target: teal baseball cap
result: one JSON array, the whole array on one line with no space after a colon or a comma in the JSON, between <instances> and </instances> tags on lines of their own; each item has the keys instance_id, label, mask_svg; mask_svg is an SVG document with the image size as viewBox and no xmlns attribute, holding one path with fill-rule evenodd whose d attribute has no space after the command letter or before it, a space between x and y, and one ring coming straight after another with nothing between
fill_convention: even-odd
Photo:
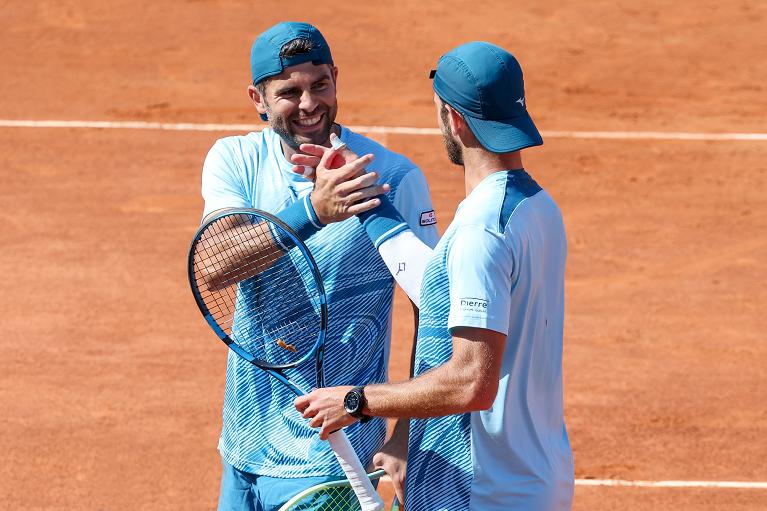
<instances>
[{"instance_id":1,"label":"teal baseball cap","mask_svg":"<svg viewBox=\"0 0 767 511\"><path fill-rule=\"evenodd\" d=\"M295 22L282 22L273 26L258 36L252 45L251 50L250 62L253 84L255 85L267 78L280 74L288 67L311 61L316 65L323 64L334 65L330 49L324 37L317 28L307 23ZM311 51L288 57L281 57L280 54L283 47L295 39L305 39L311 42Z\"/></svg>"},{"instance_id":2,"label":"teal baseball cap","mask_svg":"<svg viewBox=\"0 0 767 511\"><path fill-rule=\"evenodd\" d=\"M522 69L515 57L504 49L490 43L474 41L457 47L440 58L436 69L431 72L434 92L446 103L461 113L480 143L489 151L497 153L513 152L524 148L543 144L542 138L527 110Z\"/></svg>"}]
</instances>

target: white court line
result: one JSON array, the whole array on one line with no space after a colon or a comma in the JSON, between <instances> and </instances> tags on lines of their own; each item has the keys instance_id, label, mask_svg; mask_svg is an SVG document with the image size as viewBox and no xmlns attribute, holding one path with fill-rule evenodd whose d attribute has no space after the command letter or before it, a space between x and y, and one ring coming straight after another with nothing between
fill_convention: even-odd
<instances>
[{"instance_id":1,"label":"white court line","mask_svg":"<svg viewBox=\"0 0 767 511\"><path fill-rule=\"evenodd\" d=\"M711 133L677 132L633 131L541 131L543 137L559 138L602 139L625 139L648 140L678 140L701 141L727 141L731 140L746 141L767 141L767 133Z\"/></svg>"},{"instance_id":2,"label":"white court line","mask_svg":"<svg viewBox=\"0 0 767 511\"><path fill-rule=\"evenodd\" d=\"M25 128L65 128L88 129L140 129L147 130L240 132L259 131L264 125L242 124L189 123L171 123L140 121L106 121L20 120L0 119L0 127ZM637 131L549 131L543 130L541 135L550 138L591 139L654 140L722 141L767 141L767 133L716 133ZM365 133L397 134L423 136L431 136L440 135L440 130L435 128L396 127L377 126L348 126L354 131Z\"/></svg>"},{"instance_id":3,"label":"white court line","mask_svg":"<svg viewBox=\"0 0 767 511\"><path fill-rule=\"evenodd\" d=\"M739 489L767 489L767 482L749 482L727 481L645 481L615 480L609 479L605 480L595 479L576 479L574 484L582 486L607 486L630 487L682 488L716 488Z\"/></svg>"},{"instance_id":4,"label":"white court line","mask_svg":"<svg viewBox=\"0 0 767 511\"><path fill-rule=\"evenodd\" d=\"M767 489L767 482L748 482L726 481L654 481L602 479L575 479L575 485L580 486L600 486L623 487L644 487L667 488L715 488L738 489ZM391 479L387 474L380 478L382 482L391 483Z\"/></svg>"}]
</instances>

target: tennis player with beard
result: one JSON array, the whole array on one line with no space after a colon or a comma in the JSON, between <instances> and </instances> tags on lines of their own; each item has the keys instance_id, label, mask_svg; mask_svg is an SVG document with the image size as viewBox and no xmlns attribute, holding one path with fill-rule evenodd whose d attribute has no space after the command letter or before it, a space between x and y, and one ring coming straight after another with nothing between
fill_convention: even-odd
<instances>
[{"instance_id":1,"label":"tennis player with beard","mask_svg":"<svg viewBox=\"0 0 767 511\"><path fill-rule=\"evenodd\" d=\"M427 260L420 275L410 276L419 286L420 321L415 356L414 377L408 381L360 387L321 388L295 399L297 409L326 435L370 417L410 417L408 435L395 435L375 460L388 471L407 511L570 511L574 480L572 454L563 414L562 363L564 311L564 283L567 243L562 215L554 200L522 165L522 150L544 143L527 109L521 65L511 53L491 43L476 41L459 46L442 56L432 76L436 111L450 162L462 168L466 194L435 250L427 250L412 236L395 251L411 267L414 253ZM406 234L387 235L406 223L387 202L361 217L384 258L392 254L384 248ZM319 176L328 159L322 147L304 147L304 151L323 158L316 169ZM344 159L353 163L356 154L346 153ZM402 280L403 290L413 286Z\"/></svg>"},{"instance_id":2,"label":"tennis player with beard","mask_svg":"<svg viewBox=\"0 0 767 511\"><path fill-rule=\"evenodd\" d=\"M433 248L438 239L429 191L423 174L410 160L334 122L337 112L336 88L338 76L327 41L316 28L306 23L284 22L273 26L256 38L251 51L252 82L247 93L267 126L263 131L219 139L212 147L203 166L202 192L205 202L203 218L226 208L251 207L274 213L296 230L306 242L320 269L328 298L330 322L324 362L326 384L362 386L385 381L390 337L394 280L360 222L352 216L378 204L381 192L397 207L418 239ZM223 463L219 510L274 510L296 493L312 485L344 476L329 446L293 407L293 395L279 382L230 352L227 364L223 424L219 447ZM327 182L317 177L317 184L294 171L290 160L303 142L329 147L332 133L357 154L373 155L365 166L369 172L352 179ZM348 437L365 466L385 441L385 421L376 419L347 428Z\"/></svg>"}]
</instances>

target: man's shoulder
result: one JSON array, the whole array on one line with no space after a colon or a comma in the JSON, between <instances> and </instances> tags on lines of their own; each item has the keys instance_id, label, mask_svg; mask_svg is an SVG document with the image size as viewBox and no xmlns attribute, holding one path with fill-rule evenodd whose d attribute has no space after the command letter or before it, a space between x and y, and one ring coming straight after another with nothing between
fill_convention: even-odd
<instances>
[{"instance_id":1,"label":"man's shoulder","mask_svg":"<svg viewBox=\"0 0 767 511\"><path fill-rule=\"evenodd\" d=\"M211 152L227 153L231 155L240 155L257 153L270 150L272 143L272 137L273 133L267 129L252 132L242 135L233 135L220 138L215 141L211 149Z\"/></svg>"},{"instance_id":2,"label":"man's shoulder","mask_svg":"<svg viewBox=\"0 0 767 511\"><path fill-rule=\"evenodd\" d=\"M360 155L365 154L373 154L375 159L371 167L378 172L395 173L407 173L414 170L420 172L417 166L409 158L386 147L377 141L373 139L344 127L344 140L352 151Z\"/></svg>"},{"instance_id":3,"label":"man's shoulder","mask_svg":"<svg viewBox=\"0 0 767 511\"><path fill-rule=\"evenodd\" d=\"M497 190L484 188L486 189L478 189L473 192L461 202L455 214L453 223L457 226L467 227L469 226L480 227L490 232L498 232L499 216L503 207L503 194Z\"/></svg>"},{"instance_id":4,"label":"man's shoulder","mask_svg":"<svg viewBox=\"0 0 767 511\"><path fill-rule=\"evenodd\" d=\"M455 222L459 224L472 224L485 226L489 231L502 233L506 230L510 220L516 217L516 212L529 208L539 210L553 200L527 173L512 174L505 172L497 172L485 178L461 203L455 217Z\"/></svg>"},{"instance_id":5,"label":"man's shoulder","mask_svg":"<svg viewBox=\"0 0 767 511\"><path fill-rule=\"evenodd\" d=\"M273 133L267 128L259 131L253 131L245 134L233 135L228 136L217 139L216 144L220 144L228 146L257 146L263 143L270 141Z\"/></svg>"}]
</instances>

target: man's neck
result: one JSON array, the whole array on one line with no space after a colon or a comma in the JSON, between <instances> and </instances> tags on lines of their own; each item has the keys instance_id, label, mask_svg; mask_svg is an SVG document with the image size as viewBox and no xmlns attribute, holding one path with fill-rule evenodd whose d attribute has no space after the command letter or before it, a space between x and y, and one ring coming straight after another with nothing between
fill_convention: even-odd
<instances>
[{"instance_id":1,"label":"man's neck","mask_svg":"<svg viewBox=\"0 0 767 511\"><path fill-rule=\"evenodd\" d=\"M497 172L523 168L522 160L520 151L509 153L492 153L480 148L473 148L469 149L464 146L464 164L466 197L470 194L483 179L492 174Z\"/></svg>"},{"instance_id":2,"label":"man's neck","mask_svg":"<svg viewBox=\"0 0 767 511\"><path fill-rule=\"evenodd\" d=\"M291 161L291 156L300 152L288 145L282 138L280 139L282 151L285 158L289 161Z\"/></svg>"}]
</instances>

